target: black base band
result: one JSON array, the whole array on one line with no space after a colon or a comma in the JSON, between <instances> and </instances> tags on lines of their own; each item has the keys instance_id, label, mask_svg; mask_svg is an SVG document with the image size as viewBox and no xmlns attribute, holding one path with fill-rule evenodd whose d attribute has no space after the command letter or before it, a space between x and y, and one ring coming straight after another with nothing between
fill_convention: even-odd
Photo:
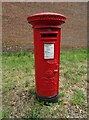
<instances>
[{"instance_id":1,"label":"black base band","mask_svg":"<svg viewBox=\"0 0 89 120\"><path fill-rule=\"evenodd\" d=\"M56 102L58 100L59 96L59 94L57 94L54 96L49 97L45 97L41 96L36 93L36 97L38 100L38 101L51 102Z\"/></svg>"}]
</instances>

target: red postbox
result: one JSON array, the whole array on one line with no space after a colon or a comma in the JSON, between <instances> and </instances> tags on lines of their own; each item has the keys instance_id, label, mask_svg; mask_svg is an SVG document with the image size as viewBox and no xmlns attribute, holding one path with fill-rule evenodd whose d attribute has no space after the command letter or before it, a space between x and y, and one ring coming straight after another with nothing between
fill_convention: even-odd
<instances>
[{"instance_id":1,"label":"red postbox","mask_svg":"<svg viewBox=\"0 0 89 120\"><path fill-rule=\"evenodd\" d=\"M45 101L53 101L57 99L59 94L59 71L60 57L60 53L61 31L61 24L65 23L66 18L65 16L61 14L53 13L47 12L49 13L41 13L32 15L27 18L28 22L28 23L32 24L33 28L34 36L34 48L35 66L35 76L36 90L36 94L37 98L38 98Z\"/></svg>"}]
</instances>

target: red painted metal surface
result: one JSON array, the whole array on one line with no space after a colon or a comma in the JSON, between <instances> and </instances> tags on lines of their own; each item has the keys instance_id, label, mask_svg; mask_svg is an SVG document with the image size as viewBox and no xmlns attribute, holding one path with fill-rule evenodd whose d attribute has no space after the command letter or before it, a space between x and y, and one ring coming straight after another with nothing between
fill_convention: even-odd
<instances>
[{"instance_id":1,"label":"red painted metal surface","mask_svg":"<svg viewBox=\"0 0 89 120\"><path fill-rule=\"evenodd\" d=\"M60 57L60 53L61 31L61 24L65 23L66 17L63 15L55 13L39 13L41 14L36 14L28 17L27 19L29 23L33 25L34 39L34 47L35 65L35 75L36 89L36 93L41 96L45 97L49 97L54 96L59 93L59 71Z\"/></svg>"}]
</instances>

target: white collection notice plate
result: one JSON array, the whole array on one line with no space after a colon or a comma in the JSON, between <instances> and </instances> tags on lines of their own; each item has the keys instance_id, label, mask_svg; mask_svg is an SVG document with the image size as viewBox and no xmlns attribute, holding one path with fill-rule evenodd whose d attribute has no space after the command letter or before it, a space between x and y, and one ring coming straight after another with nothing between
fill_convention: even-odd
<instances>
[{"instance_id":1,"label":"white collection notice plate","mask_svg":"<svg viewBox=\"0 0 89 120\"><path fill-rule=\"evenodd\" d=\"M44 59L54 59L54 44L44 44Z\"/></svg>"}]
</instances>

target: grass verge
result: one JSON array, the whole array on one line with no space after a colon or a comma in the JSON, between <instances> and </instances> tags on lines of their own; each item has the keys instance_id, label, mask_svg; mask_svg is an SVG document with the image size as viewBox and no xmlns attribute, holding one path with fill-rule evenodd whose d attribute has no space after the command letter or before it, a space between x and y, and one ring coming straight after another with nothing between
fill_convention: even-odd
<instances>
[{"instance_id":1,"label":"grass verge","mask_svg":"<svg viewBox=\"0 0 89 120\"><path fill-rule=\"evenodd\" d=\"M2 79L3 83L3 117L6 118L10 117L11 119L12 117L19 118L29 118L27 119L34 118L42 118L40 119L47 118L64 118L77 117L82 118L87 117L87 95L86 91L87 85L87 54L88 52L85 48L81 50L61 51L60 62L60 85L59 89L60 97L57 103L50 103L44 104L44 102L38 102L35 97L35 86L34 67L34 58L33 53L24 52L12 53L4 53L2 56L2 71L3 75ZM84 107L81 106L84 105Z\"/></svg>"}]
</instances>

